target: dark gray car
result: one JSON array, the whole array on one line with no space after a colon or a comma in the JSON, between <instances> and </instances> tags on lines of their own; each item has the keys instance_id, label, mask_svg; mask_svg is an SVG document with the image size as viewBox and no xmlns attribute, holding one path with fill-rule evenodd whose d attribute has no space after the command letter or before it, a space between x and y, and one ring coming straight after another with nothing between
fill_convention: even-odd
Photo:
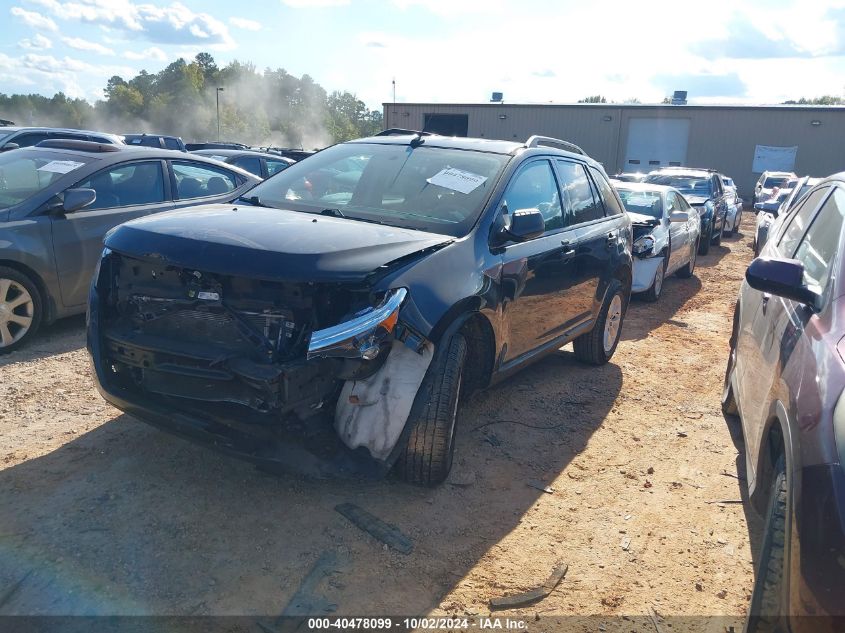
<instances>
[{"instance_id":1,"label":"dark gray car","mask_svg":"<svg viewBox=\"0 0 845 633\"><path fill-rule=\"evenodd\" d=\"M102 132L65 128L31 127L8 126L0 128L0 152L10 151L14 149L33 146L46 140L63 139L89 141L100 143L118 145L123 144L122 138L116 135Z\"/></svg>"},{"instance_id":2,"label":"dark gray car","mask_svg":"<svg viewBox=\"0 0 845 633\"><path fill-rule=\"evenodd\" d=\"M85 311L89 283L101 254L103 237L108 230L128 220L155 213L202 203L230 202L259 182L259 178L240 169L198 156L181 152L68 140L51 140L34 147L18 149L0 154L0 355L24 344L42 323Z\"/></svg>"},{"instance_id":3,"label":"dark gray car","mask_svg":"<svg viewBox=\"0 0 845 633\"><path fill-rule=\"evenodd\" d=\"M250 150L230 149L204 149L194 151L193 153L234 165L264 179L268 178L294 164L295 160L264 152Z\"/></svg>"}]
</instances>

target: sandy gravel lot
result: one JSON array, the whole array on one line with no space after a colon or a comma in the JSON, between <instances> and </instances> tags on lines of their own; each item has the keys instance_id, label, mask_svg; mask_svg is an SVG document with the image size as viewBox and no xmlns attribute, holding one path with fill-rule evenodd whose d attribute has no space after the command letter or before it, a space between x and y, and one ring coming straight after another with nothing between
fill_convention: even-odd
<instances>
[{"instance_id":1,"label":"sandy gravel lot","mask_svg":"<svg viewBox=\"0 0 845 633\"><path fill-rule=\"evenodd\" d=\"M67 319L42 332L31 347L0 359L0 596L24 579L0 607L0 614L239 614L263 616L331 609L343 614L488 614L488 599L528 589L543 582L559 560L569 564L567 576L546 600L516 613L541 624L553 615L725 615L742 621L752 586L752 512L744 503L709 503L743 499L741 445L735 426L720 414L719 401L735 294L751 255L752 214L746 214L744 237L727 238L699 261L696 278L668 280L658 305L633 301L623 328L623 340L611 364L597 369L579 366L567 348L473 399L462 411L453 482L429 491L393 482L316 481L261 473L249 465L157 431L106 405L91 386L82 318ZM410 556L388 550L333 510L340 503L353 502L402 530L415 544ZM317 561L322 570L317 586L297 591ZM631 624L630 630L655 630L648 618ZM549 495L526 484L537 479L555 490Z\"/></svg>"}]
</instances>

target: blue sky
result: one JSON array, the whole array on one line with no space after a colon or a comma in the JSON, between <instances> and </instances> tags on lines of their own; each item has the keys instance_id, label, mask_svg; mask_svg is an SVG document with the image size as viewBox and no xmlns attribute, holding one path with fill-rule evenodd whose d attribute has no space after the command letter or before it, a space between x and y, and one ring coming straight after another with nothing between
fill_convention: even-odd
<instances>
[{"instance_id":1,"label":"blue sky","mask_svg":"<svg viewBox=\"0 0 845 633\"><path fill-rule=\"evenodd\" d=\"M309 74L328 90L350 90L375 109L392 98L391 80L396 78L398 101L484 102L493 90L503 92L507 102L569 102L598 93L614 100L658 101L675 89L688 89L692 103L776 103L793 97L845 94L845 0L815 0L811 2L717 0L702 2L647 0L636 2L545 0L263 0L251 3L228 0L0 0L0 93L33 92L51 95L60 89L70 96L98 100L108 77L118 74L128 79L143 68L153 73L180 56L188 58L205 49L222 65L234 59L252 62L260 69L281 67L296 75Z\"/></svg>"}]
</instances>

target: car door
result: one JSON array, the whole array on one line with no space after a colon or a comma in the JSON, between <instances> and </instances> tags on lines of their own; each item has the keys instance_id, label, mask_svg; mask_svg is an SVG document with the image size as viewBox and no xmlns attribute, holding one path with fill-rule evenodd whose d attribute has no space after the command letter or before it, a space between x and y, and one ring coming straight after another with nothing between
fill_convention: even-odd
<instances>
[{"instance_id":1,"label":"car door","mask_svg":"<svg viewBox=\"0 0 845 633\"><path fill-rule=\"evenodd\" d=\"M670 237L670 256L666 274L668 275L687 263L690 257L688 222L673 222L669 221L671 214L676 211L681 212L683 209L679 195L672 191L666 193L666 209L662 222L668 223L668 229Z\"/></svg>"},{"instance_id":2,"label":"car door","mask_svg":"<svg viewBox=\"0 0 845 633\"><path fill-rule=\"evenodd\" d=\"M576 229L571 275L572 285L568 293L568 309L574 313L574 324L587 325L597 318L607 286L613 276L613 267L624 239L622 235L622 227L625 217L622 205L606 178L598 170L573 160L559 159L555 161L564 197L564 208L569 209L564 223Z\"/></svg>"},{"instance_id":3,"label":"car door","mask_svg":"<svg viewBox=\"0 0 845 633\"><path fill-rule=\"evenodd\" d=\"M174 204L176 208L204 203L212 203L229 202L236 196L235 190L243 184L243 178L234 172L211 164L188 160L174 160L169 162L171 167L171 183L174 194Z\"/></svg>"},{"instance_id":4,"label":"car door","mask_svg":"<svg viewBox=\"0 0 845 633\"><path fill-rule=\"evenodd\" d=\"M508 337L505 363L516 361L560 336L566 323L574 317L567 301L567 292L572 280L572 259L576 244L575 231L565 228L560 193L550 161L545 158L529 160L514 174L502 198L503 211L510 213L524 209L538 209L544 217L546 231L540 237L520 243L509 243L503 248L501 277L503 317Z\"/></svg>"},{"instance_id":5,"label":"car door","mask_svg":"<svg viewBox=\"0 0 845 633\"><path fill-rule=\"evenodd\" d=\"M756 447L767 413L764 406L772 384L774 372L777 366L777 350L772 346L775 324L783 314L785 300L751 288L744 283L740 298L740 331L737 354L737 375L740 397L738 401L749 451ZM770 243L766 250L768 256L791 258L830 192L830 187L822 187L808 195L798 212L792 216L776 243Z\"/></svg>"},{"instance_id":6,"label":"car door","mask_svg":"<svg viewBox=\"0 0 845 633\"><path fill-rule=\"evenodd\" d=\"M53 245L62 302L67 307L85 304L91 277L102 252L102 241L106 232L119 224L135 218L173 208L166 179L163 162L159 159L123 163L106 168L75 184L73 188L91 188L98 194L92 205L72 213L51 213L51 228Z\"/></svg>"}]
</instances>

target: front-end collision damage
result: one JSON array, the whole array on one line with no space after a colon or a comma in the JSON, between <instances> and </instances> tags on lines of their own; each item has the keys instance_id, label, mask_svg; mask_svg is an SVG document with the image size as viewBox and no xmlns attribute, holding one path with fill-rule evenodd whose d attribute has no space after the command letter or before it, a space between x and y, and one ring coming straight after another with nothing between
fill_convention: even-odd
<instances>
[{"instance_id":1,"label":"front-end collision damage","mask_svg":"<svg viewBox=\"0 0 845 633\"><path fill-rule=\"evenodd\" d=\"M636 214L632 226L634 235L633 250L632 292L636 293L648 291L651 287L659 267L664 265L665 254L669 249L669 230L655 218L649 218Z\"/></svg>"},{"instance_id":2,"label":"front-end collision damage","mask_svg":"<svg viewBox=\"0 0 845 633\"><path fill-rule=\"evenodd\" d=\"M364 446L376 460L387 460L400 437L407 421L412 405L432 358L433 346L412 333L408 327L399 325L399 312L409 292L404 288L389 289L378 306L361 311L350 320L312 334L307 353L308 360L319 358L342 358L351 362L365 361L369 364L378 363L374 371L363 373L354 368L342 377L347 378L341 390L335 410L335 428L341 440L352 450Z\"/></svg>"}]
</instances>

